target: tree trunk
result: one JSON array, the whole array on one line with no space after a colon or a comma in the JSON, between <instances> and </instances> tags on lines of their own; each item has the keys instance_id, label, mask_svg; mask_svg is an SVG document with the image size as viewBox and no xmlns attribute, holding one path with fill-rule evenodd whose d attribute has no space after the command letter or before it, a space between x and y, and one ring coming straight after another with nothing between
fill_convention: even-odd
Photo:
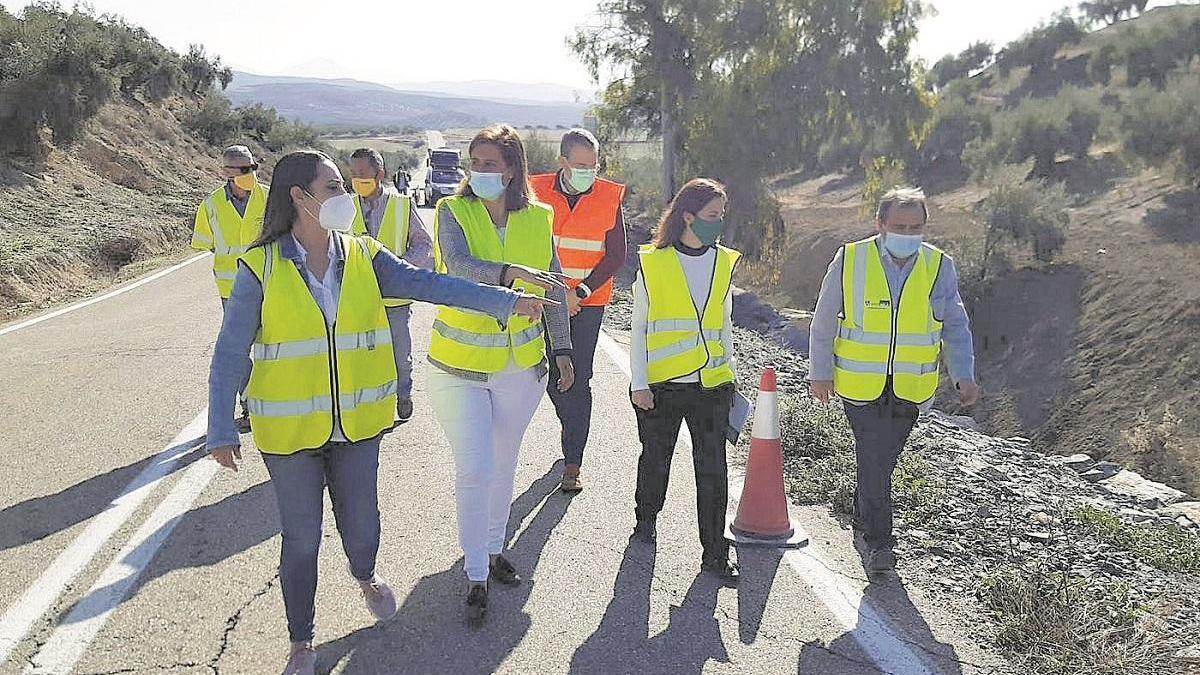
<instances>
[{"instance_id":1,"label":"tree trunk","mask_svg":"<svg viewBox=\"0 0 1200 675\"><path fill-rule=\"evenodd\" d=\"M661 86L660 97L660 108L662 147L662 196L665 203L669 203L673 197L675 192L674 180L675 174L675 153L677 144L676 133L676 123L674 115L674 99L669 95L670 87L665 81Z\"/></svg>"}]
</instances>

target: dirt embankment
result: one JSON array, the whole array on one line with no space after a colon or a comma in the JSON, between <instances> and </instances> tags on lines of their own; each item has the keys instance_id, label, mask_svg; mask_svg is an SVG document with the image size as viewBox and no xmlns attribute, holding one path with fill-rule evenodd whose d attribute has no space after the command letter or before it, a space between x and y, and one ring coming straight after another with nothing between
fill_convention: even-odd
<instances>
[{"instance_id":1,"label":"dirt embankment","mask_svg":"<svg viewBox=\"0 0 1200 675\"><path fill-rule=\"evenodd\" d=\"M1104 186L1072 185L1078 207L1071 209L1066 248L1052 265L1033 266L1015 256L1014 264L996 274L986 286L969 286L983 235L970 210L985 195L975 186L960 187L932 196L929 238L953 255L966 278L984 401L973 413L991 434L1028 436L1044 452L1063 454L1081 452L1112 459L1194 495L1200 493L1200 272L1200 197L1154 172L1115 173L1106 177ZM774 182L789 237L788 247L764 263L747 265L739 282L761 293L779 307L812 309L829 260L840 244L871 233L870 220L859 212L861 184L840 175L806 180L785 176ZM942 406L954 411L957 402L946 399Z\"/></svg>"},{"instance_id":2,"label":"dirt embankment","mask_svg":"<svg viewBox=\"0 0 1200 675\"><path fill-rule=\"evenodd\" d=\"M171 99L161 106L149 106L134 102L110 103L91 121L79 142L67 151L52 148L43 162L0 157L0 321L105 287L148 260L185 252L198 199L220 182L218 151L189 134L178 121L185 102Z\"/></svg>"}]
</instances>

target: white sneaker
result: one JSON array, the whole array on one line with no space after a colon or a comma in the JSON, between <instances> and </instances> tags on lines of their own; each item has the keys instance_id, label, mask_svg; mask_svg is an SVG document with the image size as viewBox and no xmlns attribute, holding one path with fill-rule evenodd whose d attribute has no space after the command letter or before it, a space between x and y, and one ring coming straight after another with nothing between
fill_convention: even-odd
<instances>
[{"instance_id":1,"label":"white sneaker","mask_svg":"<svg viewBox=\"0 0 1200 675\"><path fill-rule=\"evenodd\" d=\"M392 618L397 612L397 602L394 594L389 585L377 574L368 582L359 581L360 586L368 609L378 622Z\"/></svg>"},{"instance_id":2,"label":"white sneaker","mask_svg":"<svg viewBox=\"0 0 1200 675\"><path fill-rule=\"evenodd\" d=\"M316 657L316 653L311 644L307 642L301 642L297 643L293 643L287 664L282 675L315 675Z\"/></svg>"}]
</instances>

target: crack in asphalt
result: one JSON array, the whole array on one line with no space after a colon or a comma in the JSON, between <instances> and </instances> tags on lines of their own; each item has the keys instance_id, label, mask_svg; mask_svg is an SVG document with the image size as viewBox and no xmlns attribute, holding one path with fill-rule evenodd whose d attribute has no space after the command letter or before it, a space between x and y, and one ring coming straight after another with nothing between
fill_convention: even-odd
<instances>
[{"instance_id":1,"label":"crack in asphalt","mask_svg":"<svg viewBox=\"0 0 1200 675\"><path fill-rule=\"evenodd\" d=\"M219 662L224 655L228 648L231 634L238 627L243 613L259 598L269 592L279 579L279 575L277 571L265 584L262 588L257 591L228 618L221 639L217 653L206 666L212 670L214 675L220 675Z\"/></svg>"},{"instance_id":2,"label":"crack in asphalt","mask_svg":"<svg viewBox=\"0 0 1200 675\"><path fill-rule=\"evenodd\" d=\"M131 673L142 672L150 670L163 671L173 670L183 668L211 667L207 664L203 664L192 662L183 662L169 665L154 665L105 671L97 671L86 673L81 673L78 675L117 675L125 673Z\"/></svg>"}]
</instances>

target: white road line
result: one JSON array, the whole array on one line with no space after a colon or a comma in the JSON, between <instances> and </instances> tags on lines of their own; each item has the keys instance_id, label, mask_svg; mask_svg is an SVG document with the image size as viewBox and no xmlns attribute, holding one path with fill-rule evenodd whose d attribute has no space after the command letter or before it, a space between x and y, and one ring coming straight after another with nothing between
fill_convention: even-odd
<instances>
[{"instance_id":1,"label":"white road line","mask_svg":"<svg viewBox=\"0 0 1200 675\"><path fill-rule=\"evenodd\" d=\"M29 674L65 675L70 673L115 609L119 606L142 573L185 514L219 470L220 464L203 459L192 464L155 510L125 545L115 559L100 575L97 581L53 632L25 671Z\"/></svg>"},{"instance_id":2,"label":"white road line","mask_svg":"<svg viewBox=\"0 0 1200 675\"><path fill-rule=\"evenodd\" d=\"M851 636L881 670L894 675L933 675L931 671L897 634L884 615L876 610L860 589L849 583L841 576L831 571L811 545L802 549L780 549L789 565L810 587L836 620ZM601 331L598 344L627 378L631 376L628 353L605 332ZM731 502L741 493L744 476L739 470L731 469L729 478ZM691 438L681 430L679 441L691 449Z\"/></svg>"},{"instance_id":3,"label":"white road line","mask_svg":"<svg viewBox=\"0 0 1200 675\"><path fill-rule=\"evenodd\" d=\"M98 296L4 328L0 328L0 336L23 329L62 315L103 301L145 285L206 257L210 255L209 253L201 253L173 266L153 274L152 275Z\"/></svg>"},{"instance_id":4,"label":"white road line","mask_svg":"<svg viewBox=\"0 0 1200 675\"><path fill-rule=\"evenodd\" d=\"M105 510L93 517L86 527L50 565L0 617L0 661L7 659L15 646L23 639L30 629L54 604L103 546L124 524L164 478L178 467L180 458L195 448L206 429L207 409L199 413L122 491Z\"/></svg>"}]
</instances>

